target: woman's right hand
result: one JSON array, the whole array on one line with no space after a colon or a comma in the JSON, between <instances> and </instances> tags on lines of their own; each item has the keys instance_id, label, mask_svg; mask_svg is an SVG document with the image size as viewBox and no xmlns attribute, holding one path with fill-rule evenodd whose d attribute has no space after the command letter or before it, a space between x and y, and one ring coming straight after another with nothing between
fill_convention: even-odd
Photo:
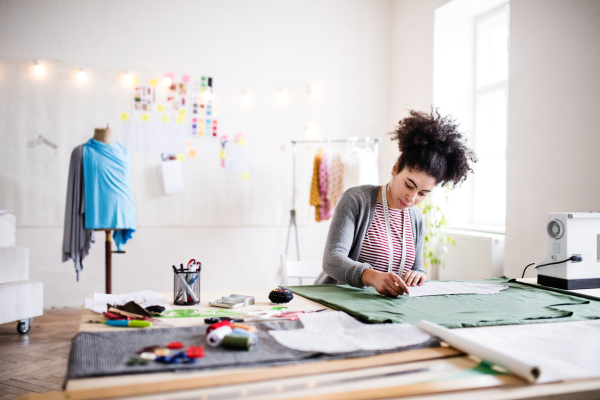
<instances>
[{"instance_id":1,"label":"woman's right hand","mask_svg":"<svg viewBox=\"0 0 600 400\"><path fill-rule=\"evenodd\" d=\"M362 283L366 286L373 286L378 293L391 297L396 297L405 293L409 294L409 289L403 280L396 274L392 272L381 272L371 269L366 269L361 276Z\"/></svg>"}]
</instances>

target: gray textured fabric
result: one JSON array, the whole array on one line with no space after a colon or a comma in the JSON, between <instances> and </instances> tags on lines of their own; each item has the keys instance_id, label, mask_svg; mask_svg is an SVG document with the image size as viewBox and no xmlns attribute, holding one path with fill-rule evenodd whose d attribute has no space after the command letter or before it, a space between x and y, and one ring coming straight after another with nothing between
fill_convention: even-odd
<instances>
[{"instance_id":1,"label":"gray textured fabric","mask_svg":"<svg viewBox=\"0 0 600 400\"><path fill-rule=\"evenodd\" d=\"M79 273L83 268L82 261L88 254L92 244L95 240L94 231L85 229L85 206L84 185L83 162L83 144L73 149L71 156L69 169L65 213L62 252L62 261L64 262L70 259L74 261L77 282L79 279Z\"/></svg>"},{"instance_id":2,"label":"gray textured fabric","mask_svg":"<svg viewBox=\"0 0 600 400\"><path fill-rule=\"evenodd\" d=\"M323 270L314 284L346 284L356 287L364 287L361 280L362 273L368 268L372 268L370 264L357 262L364 238L374 217L378 194L380 186L364 185L348 189L341 197L335 209L329 230L323 257ZM421 210L414 206L410 210L412 230L415 242L415 261L411 269L416 271L423 272L423 243L424 239L423 216Z\"/></svg>"},{"instance_id":3,"label":"gray textured fabric","mask_svg":"<svg viewBox=\"0 0 600 400\"><path fill-rule=\"evenodd\" d=\"M274 329L296 329L304 327L300 321L254 323L258 330L259 341L257 346L251 351L228 350L221 347L214 348L207 345L205 332L207 325L182 328L142 329L133 328L129 331L103 332L79 332L72 341L66 380L116 375L194 370L285 365L307 362L360 357L412 349L439 347L439 340L434 338L418 345L380 351L360 351L348 353L330 354L292 350L278 343L267 331ZM143 348L151 346L165 346L172 341L181 341L186 348L191 345L203 346L205 350L205 357L198 359L197 364L163 364L151 361L146 366L126 366L127 362Z\"/></svg>"}]
</instances>

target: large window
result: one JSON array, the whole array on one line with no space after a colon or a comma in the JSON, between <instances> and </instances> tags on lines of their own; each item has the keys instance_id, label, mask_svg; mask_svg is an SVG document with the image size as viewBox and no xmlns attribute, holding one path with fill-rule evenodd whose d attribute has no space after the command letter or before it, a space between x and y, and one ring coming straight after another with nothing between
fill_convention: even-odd
<instances>
[{"instance_id":1,"label":"large window","mask_svg":"<svg viewBox=\"0 0 600 400\"><path fill-rule=\"evenodd\" d=\"M507 127L509 5L505 1L493 0L453 0L436 10L434 38L434 105L440 108L440 113L451 115L460 122L461 131L466 133L469 145L476 151L479 161L474 167L474 175L470 175L463 186L452 191L449 197L449 206L446 213L451 227L496 232L504 232L506 209L506 149Z\"/></svg>"},{"instance_id":2,"label":"large window","mask_svg":"<svg viewBox=\"0 0 600 400\"><path fill-rule=\"evenodd\" d=\"M473 143L479 159L473 178L473 204L471 216L471 223L479 225L505 225L506 203L506 142L507 120L508 82L508 6L507 6L476 19L475 34L475 73Z\"/></svg>"}]
</instances>

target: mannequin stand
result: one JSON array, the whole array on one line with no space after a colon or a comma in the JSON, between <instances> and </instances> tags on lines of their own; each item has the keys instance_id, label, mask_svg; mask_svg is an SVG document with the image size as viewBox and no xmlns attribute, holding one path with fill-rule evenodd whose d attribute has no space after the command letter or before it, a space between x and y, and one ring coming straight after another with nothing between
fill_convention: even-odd
<instances>
[{"instance_id":1,"label":"mannequin stand","mask_svg":"<svg viewBox=\"0 0 600 400\"><path fill-rule=\"evenodd\" d=\"M125 254L126 251L112 250L112 238L111 234L113 230L122 230L120 229L98 229L95 231L105 231L106 236L105 237L105 294L112 294L112 253Z\"/></svg>"}]
</instances>

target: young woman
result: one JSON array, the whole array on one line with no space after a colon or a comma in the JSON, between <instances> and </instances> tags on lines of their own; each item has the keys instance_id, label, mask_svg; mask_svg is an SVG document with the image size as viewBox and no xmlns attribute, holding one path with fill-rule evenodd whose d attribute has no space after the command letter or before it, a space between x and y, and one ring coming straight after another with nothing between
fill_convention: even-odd
<instances>
[{"instance_id":1,"label":"young woman","mask_svg":"<svg viewBox=\"0 0 600 400\"><path fill-rule=\"evenodd\" d=\"M477 162L474 152L467 147L464 138L458 131L458 125L450 116L442 117L435 109L429 114L410 110L410 116L400 121L396 130L391 133L398 143L400 155L392 169L390 182L383 186L367 185L350 188L343 194L335 209L328 235L323 260L323 270L314 284L347 284L357 287L373 286L380 294L395 297L403 293L409 293L409 286L422 285L425 281L423 262L423 244L424 232L422 212L416 206L426 198L436 186L450 182L455 186L461 184L472 170L468 162Z\"/></svg>"}]
</instances>

